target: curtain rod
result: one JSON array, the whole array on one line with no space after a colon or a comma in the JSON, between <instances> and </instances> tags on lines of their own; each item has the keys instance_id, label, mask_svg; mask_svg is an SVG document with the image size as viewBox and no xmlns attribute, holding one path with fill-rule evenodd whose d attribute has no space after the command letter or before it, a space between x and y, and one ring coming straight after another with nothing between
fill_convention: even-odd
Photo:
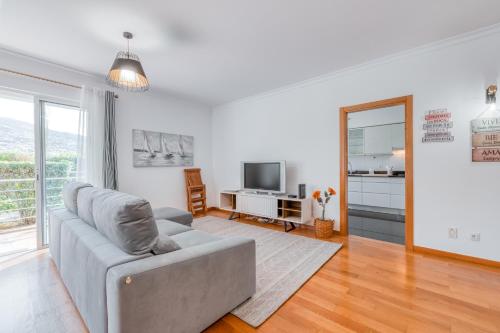
<instances>
[{"instance_id":1,"label":"curtain rod","mask_svg":"<svg viewBox=\"0 0 500 333\"><path fill-rule=\"evenodd\" d=\"M72 84L59 81L46 78L39 76L34 75L21 72L8 69L0 67L0 71L15 75L24 76L30 78L39 80L44 81L51 83L69 87L77 89L82 89L82 86ZM115 99L116 98L120 97L116 94L115 95Z\"/></svg>"}]
</instances>

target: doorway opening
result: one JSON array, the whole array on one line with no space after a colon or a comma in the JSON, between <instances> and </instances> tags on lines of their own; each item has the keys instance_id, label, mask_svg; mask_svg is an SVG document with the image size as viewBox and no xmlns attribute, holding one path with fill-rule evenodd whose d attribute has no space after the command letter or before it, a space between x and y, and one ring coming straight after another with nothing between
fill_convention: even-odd
<instances>
[{"instance_id":1,"label":"doorway opening","mask_svg":"<svg viewBox=\"0 0 500 333\"><path fill-rule=\"evenodd\" d=\"M412 95L340 108L340 150L341 154L340 195L340 234L345 235L349 234L403 244L409 249L413 249L413 150L412 111L413 99Z\"/></svg>"}]
</instances>

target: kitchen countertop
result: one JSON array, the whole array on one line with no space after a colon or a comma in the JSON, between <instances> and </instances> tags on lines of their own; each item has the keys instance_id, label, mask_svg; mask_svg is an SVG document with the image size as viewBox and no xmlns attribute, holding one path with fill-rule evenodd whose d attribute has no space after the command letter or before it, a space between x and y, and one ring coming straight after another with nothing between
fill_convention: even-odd
<instances>
[{"instance_id":1,"label":"kitchen countertop","mask_svg":"<svg viewBox=\"0 0 500 333\"><path fill-rule=\"evenodd\" d=\"M377 172L373 174L367 173L369 172L363 173L359 173L349 174L348 172L348 177L378 177L397 178L405 178L405 174L400 172L397 172L396 170L395 174L391 175L387 175L387 173L383 173Z\"/></svg>"}]
</instances>

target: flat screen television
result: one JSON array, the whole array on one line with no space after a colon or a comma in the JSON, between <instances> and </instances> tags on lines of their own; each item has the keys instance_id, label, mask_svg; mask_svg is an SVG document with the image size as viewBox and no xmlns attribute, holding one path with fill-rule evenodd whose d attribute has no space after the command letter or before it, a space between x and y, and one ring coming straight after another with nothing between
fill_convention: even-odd
<instances>
[{"instance_id":1,"label":"flat screen television","mask_svg":"<svg viewBox=\"0 0 500 333\"><path fill-rule=\"evenodd\" d=\"M241 162L241 187L243 190L256 191L264 191L272 193L286 193L286 165L285 161L273 161L251 162L245 162Z\"/></svg>"}]
</instances>

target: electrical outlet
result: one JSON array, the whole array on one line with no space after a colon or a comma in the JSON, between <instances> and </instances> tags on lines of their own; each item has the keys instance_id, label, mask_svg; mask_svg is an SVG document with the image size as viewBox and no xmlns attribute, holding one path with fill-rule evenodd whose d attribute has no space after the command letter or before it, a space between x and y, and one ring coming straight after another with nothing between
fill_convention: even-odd
<instances>
[{"instance_id":1,"label":"electrical outlet","mask_svg":"<svg viewBox=\"0 0 500 333\"><path fill-rule=\"evenodd\" d=\"M448 235L450 239L457 239L458 237L458 228L454 227L453 228L449 228L448 231Z\"/></svg>"},{"instance_id":2,"label":"electrical outlet","mask_svg":"<svg viewBox=\"0 0 500 333\"><path fill-rule=\"evenodd\" d=\"M471 236L471 240L474 241L480 241L480 233L472 233Z\"/></svg>"}]
</instances>

